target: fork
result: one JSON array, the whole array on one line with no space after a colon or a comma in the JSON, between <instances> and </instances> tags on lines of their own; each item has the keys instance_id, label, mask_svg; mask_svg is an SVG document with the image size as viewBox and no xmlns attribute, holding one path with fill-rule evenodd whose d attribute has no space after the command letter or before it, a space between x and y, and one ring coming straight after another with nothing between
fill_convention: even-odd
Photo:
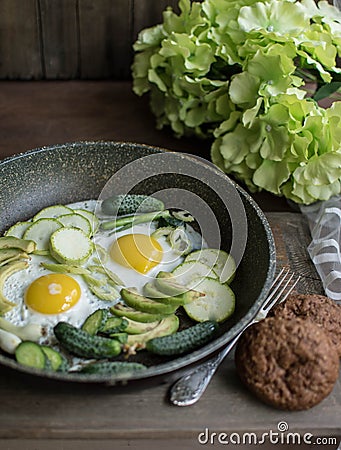
<instances>
[{"instance_id":1,"label":"fork","mask_svg":"<svg viewBox=\"0 0 341 450\"><path fill-rule=\"evenodd\" d=\"M273 306L285 300L301 278L288 270L290 269L282 268L271 285L269 293L254 319L241 330L228 344L224 349L215 356L199 366L189 373L184 375L172 385L170 392L170 402L177 406L188 406L197 402L203 394L220 364L232 349L245 329L252 324L266 317L266 316Z\"/></svg>"}]
</instances>

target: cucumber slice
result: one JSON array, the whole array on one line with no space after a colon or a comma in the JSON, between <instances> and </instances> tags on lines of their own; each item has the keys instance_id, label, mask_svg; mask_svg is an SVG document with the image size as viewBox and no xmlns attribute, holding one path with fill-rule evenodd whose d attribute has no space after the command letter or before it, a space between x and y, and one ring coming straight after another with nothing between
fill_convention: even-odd
<instances>
[{"instance_id":1,"label":"cucumber slice","mask_svg":"<svg viewBox=\"0 0 341 450\"><path fill-rule=\"evenodd\" d=\"M5 236L10 236L19 238L23 238L23 236L28 227L31 225L31 222L27 222L18 222L16 223L8 229L4 235Z\"/></svg>"},{"instance_id":2,"label":"cucumber slice","mask_svg":"<svg viewBox=\"0 0 341 450\"><path fill-rule=\"evenodd\" d=\"M81 329L87 332L91 335L93 336L97 334L97 333L105 323L107 319L108 314L108 310L106 309L98 309L88 316L81 327Z\"/></svg>"},{"instance_id":3,"label":"cucumber slice","mask_svg":"<svg viewBox=\"0 0 341 450\"><path fill-rule=\"evenodd\" d=\"M81 230L73 227L62 227L55 231L50 238L50 252L53 258L55 258L58 262L68 264L81 264L87 261L87 260L91 255L93 251L93 244L89 237Z\"/></svg>"},{"instance_id":4,"label":"cucumber slice","mask_svg":"<svg viewBox=\"0 0 341 450\"><path fill-rule=\"evenodd\" d=\"M43 351L48 361L50 366L53 371L65 371L67 368L68 364L66 359L62 354L50 347L41 345L41 348Z\"/></svg>"},{"instance_id":5,"label":"cucumber slice","mask_svg":"<svg viewBox=\"0 0 341 450\"><path fill-rule=\"evenodd\" d=\"M193 252L186 256L185 262L192 261L199 261L213 268L214 271L216 272L222 283L229 283L233 280L235 273L236 269L236 265L233 257L223 250L217 249L208 248L204 248Z\"/></svg>"},{"instance_id":6,"label":"cucumber slice","mask_svg":"<svg viewBox=\"0 0 341 450\"><path fill-rule=\"evenodd\" d=\"M72 213L73 211L72 209L64 205L54 205L45 208L41 210L33 217L33 221L36 221L43 218L57 218L61 215Z\"/></svg>"},{"instance_id":7,"label":"cucumber slice","mask_svg":"<svg viewBox=\"0 0 341 450\"><path fill-rule=\"evenodd\" d=\"M58 220L63 226L68 227L72 227L81 229L87 236L91 236L92 232L91 225L88 219L81 215L76 213L72 213L68 214L62 215L58 217Z\"/></svg>"},{"instance_id":8,"label":"cucumber slice","mask_svg":"<svg viewBox=\"0 0 341 450\"><path fill-rule=\"evenodd\" d=\"M190 318L198 322L211 321L221 322L225 320L233 314L235 307L235 295L229 286L225 283L221 283L216 279L210 278L199 278L193 280L189 287L191 287L205 294L205 295L196 300L191 303L184 305L184 309Z\"/></svg>"},{"instance_id":9,"label":"cucumber slice","mask_svg":"<svg viewBox=\"0 0 341 450\"><path fill-rule=\"evenodd\" d=\"M48 250L49 248L50 237L54 232L62 227L62 224L55 219L51 218L42 218L34 222L28 227L23 236L24 239L29 240L35 241L37 246L36 250Z\"/></svg>"},{"instance_id":10,"label":"cucumber slice","mask_svg":"<svg viewBox=\"0 0 341 450\"><path fill-rule=\"evenodd\" d=\"M92 233L93 236L97 231L99 227L99 220L95 214L90 211L83 209L75 209L74 212L85 217L90 222Z\"/></svg>"},{"instance_id":11,"label":"cucumber slice","mask_svg":"<svg viewBox=\"0 0 341 450\"><path fill-rule=\"evenodd\" d=\"M208 277L216 279L219 277L214 270L208 265L196 260L194 261L186 261L175 268L172 272L176 282L185 285L187 288L191 282L195 279L199 278Z\"/></svg>"},{"instance_id":12,"label":"cucumber slice","mask_svg":"<svg viewBox=\"0 0 341 450\"><path fill-rule=\"evenodd\" d=\"M41 347L37 344L33 342L29 341L22 341L18 346L15 351L15 355L17 362L23 365L39 369L46 369L46 357L44 352Z\"/></svg>"}]
</instances>

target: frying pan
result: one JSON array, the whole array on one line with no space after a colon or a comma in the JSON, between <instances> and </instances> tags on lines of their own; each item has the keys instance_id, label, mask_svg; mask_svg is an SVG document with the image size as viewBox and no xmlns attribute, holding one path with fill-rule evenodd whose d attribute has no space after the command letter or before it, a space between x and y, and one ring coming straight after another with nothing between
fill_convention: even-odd
<instances>
[{"instance_id":1,"label":"frying pan","mask_svg":"<svg viewBox=\"0 0 341 450\"><path fill-rule=\"evenodd\" d=\"M165 150L141 144L120 142L74 142L35 149L0 161L0 234L16 222L28 219L44 207L55 204L65 204L83 200L101 198L113 178L118 185L125 180L133 186L131 191L151 195L157 192L174 192L172 203L182 202L185 191L206 204L215 217L217 229L220 235L221 248L230 251L233 243L232 234L246 226L245 241L235 278L231 285L236 297L236 310L232 317L220 325L220 334L212 341L198 350L183 356L170 358L153 356L144 351L139 352L137 360L149 366L145 371L128 376L101 376L36 370L19 365L14 359L4 353L0 354L0 364L28 374L63 381L85 383L103 383L107 385L124 384L149 380L165 380L203 361L218 351L240 331L254 316L269 290L275 271L275 247L271 230L265 216L249 194L218 169L209 163L189 155L172 153ZM174 157L176 161L176 170L172 166ZM171 155L169 168L166 158ZM223 192L229 203L227 208ZM236 214L237 209L242 210L242 214ZM141 173L146 173L145 178L141 177Z\"/></svg>"}]
</instances>

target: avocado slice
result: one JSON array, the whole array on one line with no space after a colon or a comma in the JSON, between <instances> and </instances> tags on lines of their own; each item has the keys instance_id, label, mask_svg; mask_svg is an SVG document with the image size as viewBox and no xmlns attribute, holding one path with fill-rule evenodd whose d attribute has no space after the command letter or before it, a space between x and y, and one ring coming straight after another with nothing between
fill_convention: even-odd
<instances>
[{"instance_id":1,"label":"avocado slice","mask_svg":"<svg viewBox=\"0 0 341 450\"><path fill-rule=\"evenodd\" d=\"M170 296L162 292L155 287L154 283L150 282L149 282L145 284L143 288L143 292L145 296L154 300L161 303L172 305L176 307L177 306L184 305L185 303L182 296L174 297L176 296Z\"/></svg>"},{"instance_id":2,"label":"avocado slice","mask_svg":"<svg viewBox=\"0 0 341 450\"><path fill-rule=\"evenodd\" d=\"M0 249L11 248L16 248L21 250L27 253L32 253L36 248L36 244L34 241L28 240L23 239L11 236L2 236L4 237L0 237Z\"/></svg>"},{"instance_id":3,"label":"avocado slice","mask_svg":"<svg viewBox=\"0 0 341 450\"><path fill-rule=\"evenodd\" d=\"M1 249L0 247L0 266L7 264L9 262L14 261L20 259L28 259L28 254L24 252L19 249L13 248L5 248Z\"/></svg>"},{"instance_id":4,"label":"avocado slice","mask_svg":"<svg viewBox=\"0 0 341 450\"><path fill-rule=\"evenodd\" d=\"M160 324L160 319L159 321L149 322L144 323L142 322L135 321L131 319L125 318L126 322L127 320L127 325L124 331L129 334L138 334L145 333L150 331Z\"/></svg>"},{"instance_id":5,"label":"avocado slice","mask_svg":"<svg viewBox=\"0 0 341 450\"><path fill-rule=\"evenodd\" d=\"M127 345L133 345L138 344L145 346L146 342L153 338L157 337L166 336L174 333L178 330L179 326L179 318L174 314L173 314L161 320L159 324L156 327L149 331L144 333L133 335L128 335Z\"/></svg>"},{"instance_id":6,"label":"avocado slice","mask_svg":"<svg viewBox=\"0 0 341 450\"><path fill-rule=\"evenodd\" d=\"M114 315L139 322L145 323L149 323L161 320L167 316L166 314L151 314L139 311L133 308L127 306L122 303L117 303L109 309Z\"/></svg>"},{"instance_id":7,"label":"avocado slice","mask_svg":"<svg viewBox=\"0 0 341 450\"><path fill-rule=\"evenodd\" d=\"M1 315L9 311L15 304L7 299L3 294L3 290L5 282L10 276L16 272L27 268L29 264L25 261L14 261L7 264L0 269L0 315Z\"/></svg>"},{"instance_id":8,"label":"avocado slice","mask_svg":"<svg viewBox=\"0 0 341 450\"><path fill-rule=\"evenodd\" d=\"M126 288L122 288L120 293L123 299L127 305L139 311L151 314L162 314L167 315L172 314L177 310L177 306L161 303L143 296L132 290Z\"/></svg>"}]
</instances>

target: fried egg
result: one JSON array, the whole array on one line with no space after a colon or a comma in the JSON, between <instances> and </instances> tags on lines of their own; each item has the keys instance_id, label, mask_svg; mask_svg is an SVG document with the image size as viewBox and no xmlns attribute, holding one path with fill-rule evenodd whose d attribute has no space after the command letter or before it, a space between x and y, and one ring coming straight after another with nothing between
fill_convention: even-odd
<instances>
[{"instance_id":1,"label":"fried egg","mask_svg":"<svg viewBox=\"0 0 341 450\"><path fill-rule=\"evenodd\" d=\"M5 314L6 319L17 325L25 325L29 323L37 323L46 327L47 335L44 339L44 343L53 341L53 328L59 321L65 321L79 328L91 313L100 308L108 308L119 300L119 295L110 302L102 300L92 293L84 279L80 275L56 273L48 270L41 266L41 262L56 263L51 257L31 253L28 269L16 273L7 279L4 288L4 295L16 305L12 310ZM159 271L171 271L183 261L183 257L173 250L164 235L155 239L152 235L156 228L155 222L135 225L123 231L117 232L98 230L93 239L97 249L101 248L101 252L95 251L84 267L100 262L103 267L117 276L122 286L133 287L141 292L144 285L157 275ZM86 200L88 201L74 203L67 206L73 209L81 209L95 212L97 200ZM189 236L195 247L203 241L200 234L189 228Z\"/></svg>"},{"instance_id":2,"label":"fried egg","mask_svg":"<svg viewBox=\"0 0 341 450\"><path fill-rule=\"evenodd\" d=\"M154 224L137 224L127 230L121 231L113 234L109 233L99 233L95 239L95 243L105 250L105 252L108 256L105 261L102 257L102 264L108 269L116 274L122 281L126 287L133 287L140 291L144 285L160 271L171 271L182 262L183 258L173 250L166 240L165 236L156 239L151 236L153 232L156 228Z\"/></svg>"}]
</instances>

